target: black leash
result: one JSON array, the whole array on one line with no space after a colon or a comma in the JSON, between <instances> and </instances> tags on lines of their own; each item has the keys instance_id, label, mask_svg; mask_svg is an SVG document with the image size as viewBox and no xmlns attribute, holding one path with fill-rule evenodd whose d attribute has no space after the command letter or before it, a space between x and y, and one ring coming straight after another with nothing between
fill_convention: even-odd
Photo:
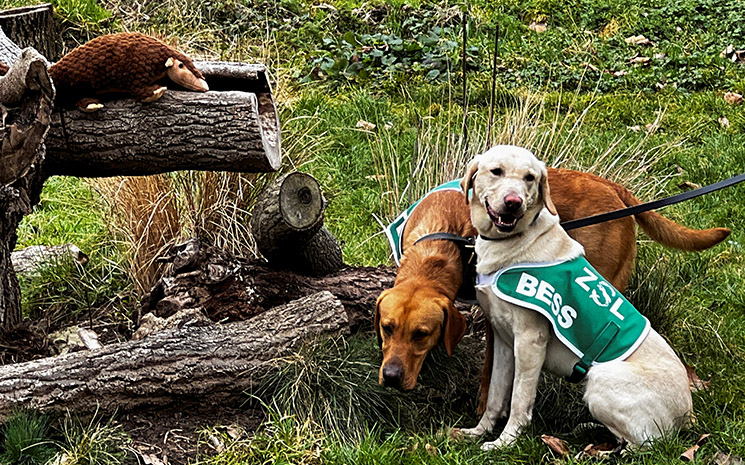
<instances>
[{"instance_id":1,"label":"black leash","mask_svg":"<svg viewBox=\"0 0 745 465\"><path fill-rule=\"evenodd\" d=\"M742 174L713 184L665 198L605 213L583 218L562 222L561 225L566 231L618 219L667 206L707 194L739 183L745 181L745 174Z\"/></svg>"}]
</instances>

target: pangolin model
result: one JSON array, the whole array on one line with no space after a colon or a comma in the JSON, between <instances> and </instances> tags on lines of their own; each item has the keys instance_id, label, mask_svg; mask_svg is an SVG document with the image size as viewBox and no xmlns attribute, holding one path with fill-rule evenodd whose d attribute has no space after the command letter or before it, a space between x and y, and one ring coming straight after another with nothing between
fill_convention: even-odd
<instances>
[{"instance_id":1,"label":"pangolin model","mask_svg":"<svg viewBox=\"0 0 745 465\"><path fill-rule=\"evenodd\" d=\"M160 82L166 78L187 89L202 92L210 90L201 72L195 68L190 58L155 38L139 33L120 33L99 37L75 49L49 68L49 72L57 91L56 104L61 105L75 103L81 110L91 112L103 107L96 97L101 94L113 92L127 94L144 102L151 102L161 98L167 88Z\"/></svg>"}]
</instances>

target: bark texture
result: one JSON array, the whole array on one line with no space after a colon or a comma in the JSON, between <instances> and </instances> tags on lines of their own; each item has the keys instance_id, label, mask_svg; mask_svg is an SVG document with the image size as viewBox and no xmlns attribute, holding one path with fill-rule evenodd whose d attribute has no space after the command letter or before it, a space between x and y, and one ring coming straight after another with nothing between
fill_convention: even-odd
<instances>
[{"instance_id":1,"label":"bark texture","mask_svg":"<svg viewBox=\"0 0 745 465\"><path fill-rule=\"evenodd\" d=\"M0 61L12 65L7 74L0 79L0 107L3 113L2 144L0 151L0 235L0 327L8 329L17 325L22 320L20 291L11 260L11 254L16 245L17 237L16 229L24 215L30 212L32 206L38 203L45 176L40 166L45 157L44 137L48 129L54 94L54 90L46 70L46 60L32 49L19 50L0 30Z\"/></svg>"},{"instance_id":2,"label":"bark texture","mask_svg":"<svg viewBox=\"0 0 745 465\"><path fill-rule=\"evenodd\" d=\"M274 269L262 261L250 261L236 258L217 248L201 245L195 238L176 247L171 255L163 260L172 264L169 271L143 300L141 314L152 312L163 319L182 311L196 308L203 309L213 321L227 320L234 321L246 319L292 300L325 290L330 292L343 303L352 331L371 329L376 299L381 292L393 285L396 269L388 267L348 267L323 277L315 277Z\"/></svg>"},{"instance_id":3,"label":"bark texture","mask_svg":"<svg viewBox=\"0 0 745 465\"><path fill-rule=\"evenodd\" d=\"M238 91L196 93L169 90L160 100L148 104L126 99L106 102L104 108L93 113L86 113L76 110L55 111L47 141L48 153L46 169L50 174L95 177L157 174L177 170L196 170L254 172L274 171L279 167L280 159L278 143L272 151L268 151L259 123L259 103L255 94Z\"/></svg>"},{"instance_id":4,"label":"bark texture","mask_svg":"<svg viewBox=\"0 0 745 465\"><path fill-rule=\"evenodd\" d=\"M32 47L49 60L57 60L57 48L55 42L56 35L52 4L46 4L21 7L0 11L0 27L15 44L22 48Z\"/></svg>"},{"instance_id":5,"label":"bark texture","mask_svg":"<svg viewBox=\"0 0 745 465\"><path fill-rule=\"evenodd\" d=\"M260 252L268 261L271 266L313 276L320 276L337 271L343 267L341 248L332 234L323 225L324 214L326 203L317 180L308 174L297 172L293 172L279 178L269 185L260 195L253 209L250 227Z\"/></svg>"},{"instance_id":6,"label":"bark texture","mask_svg":"<svg viewBox=\"0 0 745 465\"><path fill-rule=\"evenodd\" d=\"M328 292L321 292L266 312L262 317L230 324L180 328L154 334L142 340L113 345L94 351L77 352L52 358L0 367L0 418L4 418L15 408L21 407L45 410L58 410L62 409L91 410L100 405L104 410L127 409L140 406L167 404L178 400L199 398L206 402L214 404L239 396L241 392L251 388L253 380L269 373L272 368L271 360L285 355L306 338L338 333L347 327L347 317L340 302Z\"/></svg>"}]
</instances>

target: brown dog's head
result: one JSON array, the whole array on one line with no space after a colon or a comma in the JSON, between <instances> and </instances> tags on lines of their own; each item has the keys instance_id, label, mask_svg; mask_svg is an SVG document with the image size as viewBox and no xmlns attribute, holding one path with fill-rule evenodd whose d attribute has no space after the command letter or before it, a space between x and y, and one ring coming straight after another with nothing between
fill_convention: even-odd
<instances>
[{"instance_id":1,"label":"brown dog's head","mask_svg":"<svg viewBox=\"0 0 745 465\"><path fill-rule=\"evenodd\" d=\"M473 187L471 214L471 221L481 235L496 237L518 233L527 228L540 211L545 206L552 215L556 215L556 209L550 196L547 171L544 163L540 161L529 151L521 147L506 145L498 145L477 156L468 164L465 175L460 184L465 193Z\"/></svg>"},{"instance_id":2,"label":"brown dog's head","mask_svg":"<svg viewBox=\"0 0 745 465\"><path fill-rule=\"evenodd\" d=\"M416 386L417 378L426 355L438 342L443 341L448 355L452 355L454 348L464 335L466 326L465 319L455 307L452 301L431 286L423 285L413 278L381 293L377 301L374 325L383 353L383 360L379 373L379 384L388 387L394 387L403 391L412 389Z\"/></svg>"}]
</instances>

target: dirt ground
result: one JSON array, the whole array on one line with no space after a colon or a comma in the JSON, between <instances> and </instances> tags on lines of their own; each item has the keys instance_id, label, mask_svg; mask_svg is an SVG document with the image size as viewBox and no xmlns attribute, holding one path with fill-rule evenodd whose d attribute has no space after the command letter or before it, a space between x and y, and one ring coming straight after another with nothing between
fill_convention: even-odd
<instances>
[{"instance_id":1,"label":"dirt ground","mask_svg":"<svg viewBox=\"0 0 745 465\"><path fill-rule=\"evenodd\" d=\"M165 464L186 464L190 461L194 463L200 454L215 454L218 446L212 445L209 436L205 437L203 429L216 426L224 428L228 434L238 431L242 434L256 430L264 419L264 415L262 411L251 408L232 407L221 405L218 409L214 405L196 403L181 403L177 406L150 408L117 415L117 422L121 424L133 440L132 446L144 457L153 457ZM200 448L200 434L202 439Z\"/></svg>"}]
</instances>

